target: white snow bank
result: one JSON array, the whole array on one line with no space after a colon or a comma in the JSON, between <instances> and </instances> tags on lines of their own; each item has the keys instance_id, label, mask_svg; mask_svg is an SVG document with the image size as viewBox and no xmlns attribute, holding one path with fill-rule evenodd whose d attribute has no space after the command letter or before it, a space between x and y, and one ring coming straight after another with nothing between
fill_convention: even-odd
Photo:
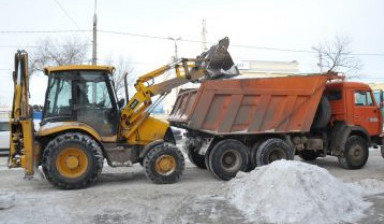
<instances>
[{"instance_id":1,"label":"white snow bank","mask_svg":"<svg viewBox=\"0 0 384 224\"><path fill-rule=\"evenodd\" d=\"M360 180L356 182L350 183L348 183L349 186L356 189L358 191L360 191L363 196L369 196L381 193L384 193L384 181L381 181L376 179L370 178L371 179L366 179Z\"/></svg>"},{"instance_id":2,"label":"white snow bank","mask_svg":"<svg viewBox=\"0 0 384 224\"><path fill-rule=\"evenodd\" d=\"M259 167L249 173L240 173L232 180L227 183L227 196L230 202L245 214L249 220L258 223L313 223L317 224L330 223L337 223L341 221L348 221L355 220L363 216L363 211L369 207L371 203L363 201L361 193L357 189L347 185L335 178L325 169L312 165L301 162L280 160L273 163L267 166Z\"/></svg>"},{"instance_id":3,"label":"white snow bank","mask_svg":"<svg viewBox=\"0 0 384 224\"><path fill-rule=\"evenodd\" d=\"M8 209L14 206L15 200L15 194L13 193L6 193L0 192L0 210Z\"/></svg>"}]
</instances>

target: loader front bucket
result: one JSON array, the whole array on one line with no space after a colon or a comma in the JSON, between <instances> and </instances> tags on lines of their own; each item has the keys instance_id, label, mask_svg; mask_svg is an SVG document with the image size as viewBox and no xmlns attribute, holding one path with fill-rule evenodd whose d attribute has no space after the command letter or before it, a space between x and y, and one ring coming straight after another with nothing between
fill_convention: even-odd
<instances>
[{"instance_id":1,"label":"loader front bucket","mask_svg":"<svg viewBox=\"0 0 384 224\"><path fill-rule=\"evenodd\" d=\"M215 45L214 45L208 50L202 53L201 55L197 56L197 60L196 65L199 67L204 67L207 71L206 77L203 79L208 80L223 78L227 78L239 75L237 67L235 66L231 56L228 51L229 42L229 38L226 37L221 40Z\"/></svg>"}]
</instances>

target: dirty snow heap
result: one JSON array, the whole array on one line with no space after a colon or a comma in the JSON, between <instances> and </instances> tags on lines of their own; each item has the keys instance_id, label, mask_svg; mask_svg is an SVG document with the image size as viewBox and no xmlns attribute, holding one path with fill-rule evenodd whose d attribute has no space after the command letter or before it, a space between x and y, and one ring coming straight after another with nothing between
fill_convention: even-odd
<instances>
[{"instance_id":1,"label":"dirty snow heap","mask_svg":"<svg viewBox=\"0 0 384 224\"><path fill-rule=\"evenodd\" d=\"M302 162L281 160L273 163L267 166L260 167L249 173L239 173L236 178L227 183L227 196L230 202L234 205L246 215L250 221L260 223L312 223L316 224L331 223L337 223L341 221L347 221L356 220L363 216L363 211L368 208L371 204L362 200L361 192L347 185L335 178L325 169L312 165L307 164Z\"/></svg>"}]
</instances>

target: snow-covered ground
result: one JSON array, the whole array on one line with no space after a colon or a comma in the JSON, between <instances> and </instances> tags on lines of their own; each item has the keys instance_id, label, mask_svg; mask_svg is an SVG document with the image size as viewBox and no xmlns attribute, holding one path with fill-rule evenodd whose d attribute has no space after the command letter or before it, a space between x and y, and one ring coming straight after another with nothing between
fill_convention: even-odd
<instances>
[{"instance_id":1,"label":"snow-covered ground","mask_svg":"<svg viewBox=\"0 0 384 224\"><path fill-rule=\"evenodd\" d=\"M0 157L0 193L8 193L15 195L14 206L8 209L0 210L0 223L176 223L252 223L264 220L254 216L249 216L242 207L237 205L230 197L230 193L236 185L236 181L241 181L243 174L238 178L230 182L226 182L215 179L208 171L199 169L188 163L184 174L180 182L170 185L156 185L147 180L143 169L138 164L131 168L110 168L106 166L98 183L86 189L76 190L60 190L53 187L44 180L23 180L23 170L6 170L6 158ZM316 167L311 167L307 174L303 174L301 169L296 167L284 175L279 174L276 178L269 178L262 180L256 171L246 174L254 178L254 187L249 183L243 185L247 187L245 192L249 191L249 200L238 198L252 207L257 202L263 206L263 200L272 205L279 202L288 206L297 205L297 212L303 214L317 204L328 206L334 206L340 202L349 203L350 207L346 213L352 210L363 211L365 217L352 216L351 223L379 223L384 221L384 161L378 150L370 150L371 155L367 164L362 170L345 170L339 167L336 158L330 157L318 159L311 163L324 168L328 171L316 172L315 178L310 178L310 173L320 169ZM272 197L264 196L269 189L273 189L278 192L285 188L287 198ZM314 217L327 216L319 206L316 214L307 223L314 223ZM328 215L336 222L348 217L342 214L338 216ZM290 219L293 223L302 223L293 213ZM277 218L286 218L287 213L276 213ZM316 223L328 223L333 221L324 218ZM283 172L275 167L268 172ZM274 208L272 206L268 215L273 217ZM266 207L256 207L265 214ZM277 223L287 223L287 220L280 222L275 219L269 219ZM284 188L279 183L292 185ZM295 200L288 205L286 199ZM345 208L337 207L339 213ZM309 203L310 196L314 197L313 201ZM270 186L262 186L269 181ZM306 163L298 166L307 167ZM272 177L270 173L266 176ZM291 212L296 212L289 208Z\"/></svg>"}]
</instances>

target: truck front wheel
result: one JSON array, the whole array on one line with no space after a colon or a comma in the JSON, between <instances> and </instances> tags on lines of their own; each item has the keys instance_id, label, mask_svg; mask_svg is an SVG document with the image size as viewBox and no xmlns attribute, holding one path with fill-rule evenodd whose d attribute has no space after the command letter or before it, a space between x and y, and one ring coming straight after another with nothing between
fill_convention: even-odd
<instances>
[{"instance_id":1,"label":"truck front wheel","mask_svg":"<svg viewBox=\"0 0 384 224\"><path fill-rule=\"evenodd\" d=\"M248 167L249 159L249 150L244 144L239 141L231 139L226 139L219 142L213 147L208 156L208 168L214 176L220 179L225 180L229 180L236 176L237 172L241 170L246 171Z\"/></svg>"},{"instance_id":2,"label":"truck front wheel","mask_svg":"<svg viewBox=\"0 0 384 224\"><path fill-rule=\"evenodd\" d=\"M85 187L96 181L102 170L104 157L101 149L97 142L87 135L80 133L66 133L58 136L49 142L43 154L43 160L42 165L43 171L48 181L58 187L68 189L76 189Z\"/></svg>"},{"instance_id":3,"label":"truck front wheel","mask_svg":"<svg viewBox=\"0 0 384 224\"><path fill-rule=\"evenodd\" d=\"M258 166L266 165L271 163L274 161L282 159L291 160L293 160L294 156L293 150L291 146L289 145L283 140L276 138L271 138L262 143L258 149L256 153L256 157L257 165Z\"/></svg>"},{"instance_id":4,"label":"truck front wheel","mask_svg":"<svg viewBox=\"0 0 384 224\"><path fill-rule=\"evenodd\" d=\"M341 156L338 157L339 163L343 168L348 169L359 169L363 167L366 163L368 159L369 155L369 150L368 145L366 140L360 136L354 135L349 137L348 138L344 146L344 151L343 151Z\"/></svg>"},{"instance_id":5,"label":"truck front wheel","mask_svg":"<svg viewBox=\"0 0 384 224\"><path fill-rule=\"evenodd\" d=\"M148 152L143 161L143 163L146 173L147 177L153 182L157 184L169 184L177 182L182 174L184 170L185 164L184 158L180 150L173 144L164 142L166 143L156 145Z\"/></svg>"}]
</instances>

